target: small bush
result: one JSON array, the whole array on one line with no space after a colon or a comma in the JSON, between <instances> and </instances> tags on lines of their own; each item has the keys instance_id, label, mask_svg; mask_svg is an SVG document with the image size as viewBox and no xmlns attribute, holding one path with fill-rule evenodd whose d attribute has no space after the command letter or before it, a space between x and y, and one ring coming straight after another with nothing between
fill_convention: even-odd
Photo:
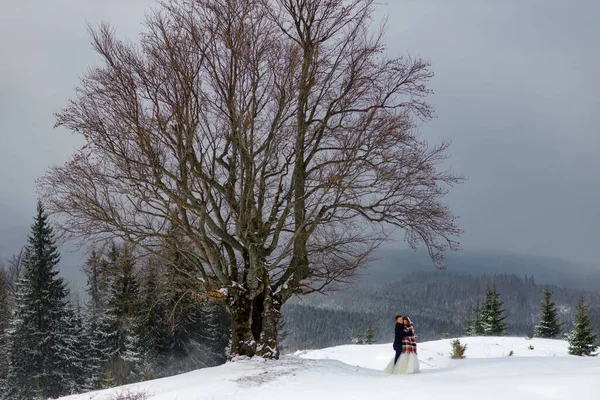
<instances>
[{"instance_id":1,"label":"small bush","mask_svg":"<svg viewBox=\"0 0 600 400\"><path fill-rule=\"evenodd\" d=\"M532 339L534 335L531 333L530 332L527 336L527 339L530 340Z\"/></svg>"},{"instance_id":2,"label":"small bush","mask_svg":"<svg viewBox=\"0 0 600 400\"><path fill-rule=\"evenodd\" d=\"M452 341L451 342L451 346L452 350L451 357L453 359L461 359L465 358L465 354L467 347L467 345L461 345L460 340L456 339Z\"/></svg>"},{"instance_id":3,"label":"small bush","mask_svg":"<svg viewBox=\"0 0 600 400\"><path fill-rule=\"evenodd\" d=\"M534 346L533 345L529 345L528 349L529 347L529 350L534 350Z\"/></svg>"},{"instance_id":4,"label":"small bush","mask_svg":"<svg viewBox=\"0 0 600 400\"><path fill-rule=\"evenodd\" d=\"M514 351L512 350L508 353L508 357L512 357L514 355Z\"/></svg>"},{"instance_id":5,"label":"small bush","mask_svg":"<svg viewBox=\"0 0 600 400\"><path fill-rule=\"evenodd\" d=\"M114 394L110 399L111 400L146 400L150 397L149 396L146 392L131 392L130 390L126 390L126 391L119 392Z\"/></svg>"}]
</instances>

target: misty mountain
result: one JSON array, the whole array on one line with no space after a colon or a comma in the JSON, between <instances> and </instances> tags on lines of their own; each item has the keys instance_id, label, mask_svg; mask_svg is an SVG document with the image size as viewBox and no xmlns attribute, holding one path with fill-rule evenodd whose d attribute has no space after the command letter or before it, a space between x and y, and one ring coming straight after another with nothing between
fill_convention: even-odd
<instances>
[{"instance_id":1,"label":"misty mountain","mask_svg":"<svg viewBox=\"0 0 600 400\"><path fill-rule=\"evenodd\" d=\"M461 252L447 253L444 263L446 271L457 274L465 274L477 276L503 274L514 274L520 277L533 275L537 283L587 290L600 290L600 265L587 264L546 257L516 254L505 252L489 252L463 251ZM398 250L386 248L378 250L377 257L362 274L359 285L377 285L397 280L413 272L426 271L435 271L436 267L432 263L425 251Z\"/></svg>"}]
</instances>

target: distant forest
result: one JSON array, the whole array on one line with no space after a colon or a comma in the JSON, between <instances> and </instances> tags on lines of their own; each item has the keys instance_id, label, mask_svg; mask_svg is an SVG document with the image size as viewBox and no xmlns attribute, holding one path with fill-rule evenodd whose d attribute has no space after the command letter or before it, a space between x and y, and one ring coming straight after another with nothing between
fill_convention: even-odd
<instances>
[{"instance_id":1,"label":"distant forest","mask_svg":"<svg viewBox=\"0 0 600 400\"><path fill-rule=\"evenodd\" d=\"M570 329L577 301L583 292L590 307L590 315L596 331L600 331L600 293L536 284L533 276L520 277L515 275L476 276L455 274L444 271L429 272L414 272L399 280L381 285L367 287L355 286L325 295L318 294L292 299L283 308L283 351L290 352L300 349L319 348L351 343L359 330L364 332L370 323L375 331L375 340L379 343L393 342L394 316L398 314L408 315L413 320L419 341L440 339L446 335L453 337L464 335L468 314L475 306L478 298L483 301L487 284L495 283L506 311L507 335L525 336L531 333L538 320L543 288L549 288L558 307L564 333Z\"/></svg>"}]
</instances>

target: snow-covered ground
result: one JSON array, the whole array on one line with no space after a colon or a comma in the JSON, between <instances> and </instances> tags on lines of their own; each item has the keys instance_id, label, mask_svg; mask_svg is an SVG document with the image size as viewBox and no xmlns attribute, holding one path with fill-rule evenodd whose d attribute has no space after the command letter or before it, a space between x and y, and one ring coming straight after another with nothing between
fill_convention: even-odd
<instances>
[{"instance_id":1,"label":"snow-covered ground","mask_svg":"<svg viewBox=\"0 0 600 400\"><path fill-rule=\"evenodd\" d=\"M512 338L468 337L460 340L467 344L466 359L454 360L449 359L450 339L419 344L419 356L422 372L414 375L386 375L381 372L393 355L391 344L379 345L349 345L317 350L301 351L277 361L255 360L239 361L176 376L122 387L62 398L72 400L113 400L119 392L146 392L148 400L269 399L311 400L320 399L411 399L418 400L431 399L456 400L475 399L498 400L524 400L547 399L600 400L600 359L596 357L584 358L567 355L567 342L559 340Z\"/></svg>"}]
</instances>

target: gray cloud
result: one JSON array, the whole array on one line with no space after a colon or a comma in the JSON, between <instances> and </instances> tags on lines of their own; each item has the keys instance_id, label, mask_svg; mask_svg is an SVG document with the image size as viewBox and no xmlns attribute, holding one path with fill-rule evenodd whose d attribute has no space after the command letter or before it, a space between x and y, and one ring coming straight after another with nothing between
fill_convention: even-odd
<instances>
[{"instance_id":1,"label":"gray cloud","mask_svg":"<svg viewBox=\"0 0 600 400\"><path fill-rule=\"evenodd\" d=\"M448 166L470 178L467 183L454 189L449 197L449 203L461 217L461 225L466 231L462 241L465 249L496 249L596 262L595 248L600 240L600 156L600 112L600 77L600 56L597 45L600 29L594 19L600 12L600 3L592 1L444 1L391 0L377 12L390 15L386 39L390 55L413 55L431 60L436 76L431 83L435 93L430 99L437 109L437 119L421 127L424 134L432 143L445 138L454 140ZM0 217L0 242L8 243L12 227L28 227L35 208L35 179L42 175L48 166L65 162L80 142L67 132L53 129L53 114L64 105L82 73L97 60L89 45L85 23L112 22L120 36L135 39L145 12L155 3L151 0L105 1L80 0L40 1L1 0L0 27Z\"/></svg>"},{"instance_id":2,"label":"gray cloud","mask_svg":"<svg viewBox=\"0 0 600 400\"><path fill-rule=\"evenodd\" d=\"M416 55L431 60L436 77L431 83L436 95L431 97L438 110L438 118L422 128L428 138L451 138L453 143L449 165L470 178L466 184L455 189L449 198L452 206L461 216L461 224L466 230L463 240L465 249L500 249L596 262L595 246L600 240L600 212L596 209L600 201L600 137L597 133L600 122L599 78L600 56L596 49L599 29L593 17L600 12L600 5L596 2L529 1L525 2L435 1L389 2L387 9L390 16L388 35L389 51Z\"/></svg>"}]
</instances>

